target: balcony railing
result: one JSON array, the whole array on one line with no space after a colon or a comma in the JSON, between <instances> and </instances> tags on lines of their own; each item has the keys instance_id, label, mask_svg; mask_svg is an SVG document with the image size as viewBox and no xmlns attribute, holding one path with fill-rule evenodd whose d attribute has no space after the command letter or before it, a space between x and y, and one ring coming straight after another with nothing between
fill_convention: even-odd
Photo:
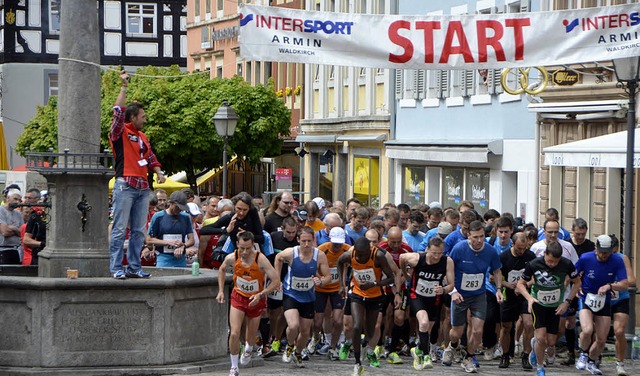
<instances>
[{"instance_id":1,"label":"balcony railing","mask_svg":"<svg viewBox=\"0 0 640 376\"><path fill-rule=\"evenodd\" d=\"M113 155L109 152L99 153L71 153L68 149L62 153L48 152L40 153L32 152L26 153L27 169L38 172L44 175L49 174L85 174L110 175L114 173L112 167L114 163Z\"/></svg>"}]
</instances>

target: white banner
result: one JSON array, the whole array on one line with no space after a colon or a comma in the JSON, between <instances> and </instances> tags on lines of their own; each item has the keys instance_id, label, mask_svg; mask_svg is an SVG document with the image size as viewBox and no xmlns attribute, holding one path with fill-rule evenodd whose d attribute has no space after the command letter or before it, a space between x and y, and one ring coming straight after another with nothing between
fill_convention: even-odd
<instances>
[{"instance_id":1,"label":"white banner","mask_svg":"<svg viewBox=\"0 0 640 376\"><path fill-rule=\"evenodd\" d=\"M240 7L240 56L248 60L304 63L367 67L417 69L466 69L527 67L601 61L640 55L640 4L563 11L480 15L441 16L379 15L292 10L287 8L246 5Z\"/></svg>"}]
</instances>

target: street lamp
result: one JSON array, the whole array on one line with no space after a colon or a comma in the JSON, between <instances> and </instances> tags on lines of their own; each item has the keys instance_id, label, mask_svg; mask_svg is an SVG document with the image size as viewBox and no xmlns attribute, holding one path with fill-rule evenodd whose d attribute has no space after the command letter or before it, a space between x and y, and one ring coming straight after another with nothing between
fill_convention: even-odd
<instances>
[{"instance_id":1,"label":"street lamp","mask_svg":"<svg viewBox=\"0 0 640 376\"><path fill-rule=\"evenodd\" d=\"M223 184L222 193L223 197L227 197L227 187L228 181L227 175L228 171L227 164L227 145L228 137L232 137L235 132L238 119L239 119L232 107L228 106L228 102L224 100L219 108L213 118L217 134L224 138L223 159Z\"/></svg>"},{"instance_id":2,"label":"street lamp","mask_svg":"<svg viewBox=\"0 0 640 376\"><path fill-rule=\"evenodd\" d=\"M634 257L632 247L633 235L632 231L634 172L635 130L636 126L635 117L636 96L638 84L640 77L640 56L624 58L613 59L613 63L618 82L617 86L623 89L629 95L629 106L627 114L627 139L626 158L625 181L624 210L624 218L623 251L629 258L632 266ZM635 311L635 288L630 288L630 306L629 321L627 327L627 341L629 342L634 335L636 322Z\"/></svg>"}]
</instances>

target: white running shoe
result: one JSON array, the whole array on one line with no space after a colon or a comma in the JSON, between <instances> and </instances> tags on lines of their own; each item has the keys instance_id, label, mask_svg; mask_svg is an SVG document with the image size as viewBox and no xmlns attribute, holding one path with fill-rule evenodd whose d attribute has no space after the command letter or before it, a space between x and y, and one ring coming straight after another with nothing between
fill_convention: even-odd
<instances>
[{"instance_id":1,"label":"white running shoe","mask_svg":"<svg viewBox=\"0 0 640 376\"><path fill-rule=\"evenodd\" d=\"M246 366L251 363L252 358L252 354L249 352L245 352L247 351L243 352L240 358L240 363L242 366Z\"/></svg>"},{"instance_id":2,"label":"white running shoe","mask_svg":"<svg viewBox=\"0 0 640 376\"><path fill-rule=\"evenodd\" d=\"M466 373L477 373L477 369L470 358L465 358L462 362L462 367Z\"/></svg>"}]
</instances>

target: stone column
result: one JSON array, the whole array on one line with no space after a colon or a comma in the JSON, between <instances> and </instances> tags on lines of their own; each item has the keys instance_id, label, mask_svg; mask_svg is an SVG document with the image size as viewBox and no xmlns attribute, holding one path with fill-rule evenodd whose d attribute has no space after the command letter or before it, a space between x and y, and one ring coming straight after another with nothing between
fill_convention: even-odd
<instances>
[{"instance_id":1,"label":"stone column","mask_svg":"<svg viewBox=\"0 0 640 376\"><path fill-rule=\"evenodd\" d=\"M39 257L39 277L65 277L67 268L78 269L80 277L91 277L108 276L109 255L107 231L108 189L108 175L103 171L89 171L98 158L77 158L69 157L66 163L61 156L58 164L64 171L42 172L47 177L52 205L50 223L47 234L47 245ZM58 145L59 153L68 150L70 154L100 153L100 69L98 65L100 61L99 27L97 2L86 0L63 0L61 4L60 55L59 68ZM84 230L78 203L84 198L92 208L87 216Z\"/></svg>"}]
</instances>

